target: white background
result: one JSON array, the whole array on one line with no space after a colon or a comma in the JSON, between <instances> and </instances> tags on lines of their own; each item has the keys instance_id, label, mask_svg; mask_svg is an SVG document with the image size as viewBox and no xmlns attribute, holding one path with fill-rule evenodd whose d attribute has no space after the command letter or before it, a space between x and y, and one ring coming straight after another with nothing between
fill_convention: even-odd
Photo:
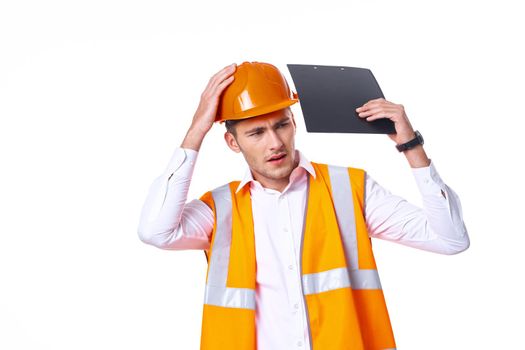
<instances>
[{"instance_id":1,"label":"white background","mask_svg":"<svg viewBox=\"0 0 525 350\"><path fill-rule=\"evenodd\" d=\"M412 123L425 136L425 148L446 183L459 194L472 246L460 255L444 256L374 239L376 257L399 349L502 349L522 347L523 305L523 191L521 167L524 69L523 38L525 27L517 1L296 1L191 1L3 1L0 6L0 167L0 349L195 349L199 347L206 260L202 251L165 251L141 243L137 235L139 214L150 183L163 172L173 151L182 141L209 78L228 63L248 61L271 62L282 70L295 92L286 63L366 67L372 70L388 100L403 104ZM306 134L299 103L292 106L298 125L296 145L310 160L365 168L383 186L415 203L421 201L408 164L386 135ZM190 198L242 175L245 160L229 150L222 139L224 127L216 124L202 146L190 191Z\"/></svg>"}]
</instances>

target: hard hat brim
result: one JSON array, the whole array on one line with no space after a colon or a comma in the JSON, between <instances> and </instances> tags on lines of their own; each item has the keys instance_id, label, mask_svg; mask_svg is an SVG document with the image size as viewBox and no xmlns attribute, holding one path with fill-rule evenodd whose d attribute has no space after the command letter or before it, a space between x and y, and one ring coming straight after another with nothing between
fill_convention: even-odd
<instances>
[{"instance_id":1,"label":"hard hat brim","mask_svg":"<svg viewBox=\"0 0 525 350\"><path fill-rule=\"evenodd\" d=\"M300 100L294 98L287 100L281 102L270 106L262 106L243 111L239 113L227 116L217 116L215 121L222 123L227 120L238 120L245 119L262 115L273 112L278 110L283 109L292 105Z\"/></svg>"}]
</instances>

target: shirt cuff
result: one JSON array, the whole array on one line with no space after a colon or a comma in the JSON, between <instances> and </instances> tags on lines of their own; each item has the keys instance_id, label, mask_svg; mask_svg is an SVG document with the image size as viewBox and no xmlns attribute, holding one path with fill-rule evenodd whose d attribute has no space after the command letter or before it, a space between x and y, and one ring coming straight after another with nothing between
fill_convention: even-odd
<instances>
[{"instance_id":1,"label":"shirt cuff","mask_svg":"<svg viewBox=\"0 0 525 350\"><path fill-rule=\"evenodd\" d=\"M165 172L171 175L178 170L182 166L187 164L190 169L189 170L193 169L198 155L198 152L194 150L186 148L178 147L174 151L166 168Z\"/></svg>"},{"instance_id":2,"label":"shirt cuff","mask_svg":"<svg viewBox=\"0 0 525 350\"><path fill-rule=\"evenodd\" d=\"M444 197L445 185L439 174L433 161L431 160L429 166L425 167L416 168L412 168L412 172L415 178L418 187L420 191L423 195L432 195L437 194Z\"/></svg>"}]
</instances>

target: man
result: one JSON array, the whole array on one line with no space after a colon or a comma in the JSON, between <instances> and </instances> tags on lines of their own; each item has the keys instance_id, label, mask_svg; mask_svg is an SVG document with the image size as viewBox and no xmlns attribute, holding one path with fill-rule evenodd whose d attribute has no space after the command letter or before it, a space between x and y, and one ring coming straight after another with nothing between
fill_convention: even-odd
<instances>
[{"instance_id":1,"label":"man","mask_svg":"<svg viewBox=\"0 0 525 350\"><path fill-rule=\"evenodd\" d=\"M294 349L392 349L396 346L373 255L371 236L442 254L456 254L468 248L469 240L462 218L459 197L441 180L401 106L382 99L372 100L357 109L359 116L369 121L386 117L394 122L396 133L389 136L403 151L412 169L423 198L424 208L419 208L384 189L361 169L310 162L295 146L296 123L290 106L298 100L291 94L287 82L277 68L267 63L245 62L238 66L233 64L222 69L212 77L204 91L190 127L180 147L176 149L166 171L153 183L143 208L138 231L143 242L165 249L204 249L208 262L201 339L201 349L257 349L261 350ZM233 181L187 203L187 194L197 155L204 137L216 121L226 122L225 141L231 150L242 153L248 166L243 181Z\"/></svg>"}]
</instances>

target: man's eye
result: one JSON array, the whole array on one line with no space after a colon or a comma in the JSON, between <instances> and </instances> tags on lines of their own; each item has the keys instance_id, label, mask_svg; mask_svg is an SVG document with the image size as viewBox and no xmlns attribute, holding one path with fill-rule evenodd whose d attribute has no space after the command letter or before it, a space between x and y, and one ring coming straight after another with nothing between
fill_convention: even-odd
<instances>
[{"instance_id":1,"label":"man's eye","mask_svg":"<svg viewBox=\"0 0 525 350\"><path fill-rule=\"evenodd\" d=\"M288 123L283 123L281 124L280 124L276 127L278 128L288 125Z\"/></svg>"},{"instance_id":2,"label":"man's eye","mask_svg":"<svg viewBox=\"0 0 525 350\"><path fill-rule=\"evenodd\" d=\"M251 136L258 135L262 134L262 131L257 131L251 134L249 135Z\"/></svg>"}]
</instances>

